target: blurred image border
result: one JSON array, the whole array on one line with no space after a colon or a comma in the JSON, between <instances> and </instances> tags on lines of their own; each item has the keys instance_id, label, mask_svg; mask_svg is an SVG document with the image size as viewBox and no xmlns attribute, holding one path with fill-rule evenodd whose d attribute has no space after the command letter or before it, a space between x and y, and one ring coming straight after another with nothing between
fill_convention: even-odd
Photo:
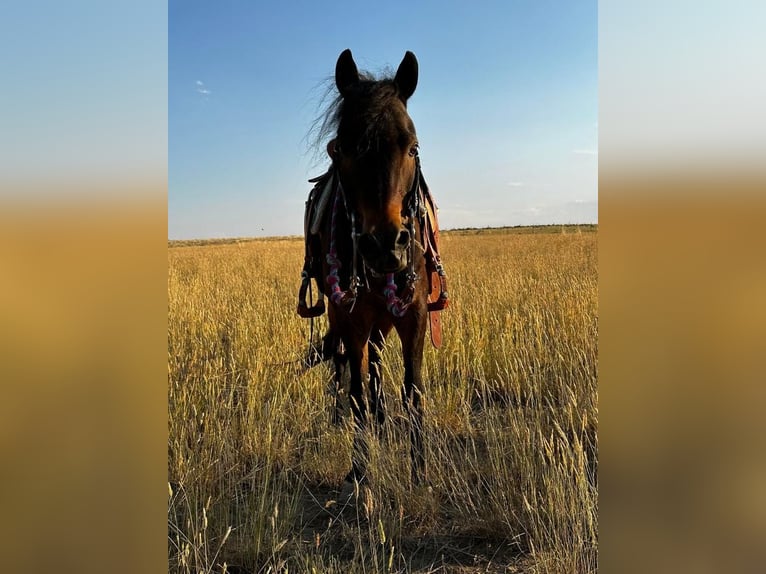
<instances>
[{"instance_id":1,"label":"blurred image border","mask_svg":"<svg viewBox=\"0 0 766 574\"><path fill-rule=\"evenodd\" d=\"M763 75L737 72L762 69L763 36L755 25L764 9L755 3L621 3L599 2L599 164L599 445L600 567L617 572L748 572L765 563L766 506L763 409L766 399L762 362L766 325L766 265L763 228L766 214L763 112L755 103L766 101ZM125 74L146 90L124 127L134 133L135 113L152 120L140 139L148 144L121 164L117 147L113 164L58 173L48 170L41 154L39 171L22 178L7 169L0 176L0 376L6 391L0 405L0 447L4 457L0 505L4 508L0 541L8 571L148 572L165 567L167 558L167 154L147 142L167 142L167 5L143 2L128 8L135 24L113 42L153 46L128 69L116 66L100 80L114 87L114 102L122 102ZM77 3L56 18L73 33L101 24L89 3ZM41 148L67 144L65 134L52 130ZM5 145L30 145L24 133L5 133ZM93 138L93 151L118 133ZM120 123L119 105L110 119ZM80 165L88 166L86 146Z\"/></svg>"}]
</instances>

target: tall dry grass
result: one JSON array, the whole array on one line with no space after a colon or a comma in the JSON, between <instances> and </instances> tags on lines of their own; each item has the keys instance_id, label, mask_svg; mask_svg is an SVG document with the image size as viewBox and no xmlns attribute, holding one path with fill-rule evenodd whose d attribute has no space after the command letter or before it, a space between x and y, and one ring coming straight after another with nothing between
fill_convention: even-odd
<instances>
[{"instance_id":1,"label":"tall dry grass","mask_svg":"<svg viewBox=\"0 0 766 574\"><path fill-rule=\"evenodd\" d=\"M444 233L442 250L449 277L451 305L443 314L444 347L426 350L425 438L430 488L410 486L407 425L398 392L403 370L395 334L384 349L384 380L389 420L382 438L370 438L369 485L350 495L339 488L350 465L352 428L348 420L340 427L331 425L330 369L325 365L306 371L300 365L308 344L309 324L294 313L302 254L301 239L251 241L227 244L170 247L168 363L169 374L168 521L170 572L432 572L589 572L596 571L597 527L597 232L569 227L538 233Z\"/></svg>"}]
</instances>

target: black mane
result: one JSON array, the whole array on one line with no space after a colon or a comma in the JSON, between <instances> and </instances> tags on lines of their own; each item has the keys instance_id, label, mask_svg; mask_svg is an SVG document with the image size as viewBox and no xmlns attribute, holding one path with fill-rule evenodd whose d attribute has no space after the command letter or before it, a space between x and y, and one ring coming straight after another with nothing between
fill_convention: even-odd
<instances>
[{"instance_id":1,"label":"black mane","mask_svg":"<svg viewBox=\"0 0 766 574\"><path fill-rule=\"evenodd\" d=\"M342 140L355 142L356 150L345 150L356 155L363 155L370 150L377 149L379 141L385 136L389 127L396 118L392 112L394 100L401 102L398 88L393 78L389 76L377 79L367 73L361 73L359 82L353 85L348 91L345 98L337 93L334 85L329 89L325 99L332 95L332 98L315 122L312 129L316 134L313 144L318 151L324 151L327 141L339 136ZM415 130L410 118L406 117L407 129L414 134Z\"/></svg>"}]
</instances>

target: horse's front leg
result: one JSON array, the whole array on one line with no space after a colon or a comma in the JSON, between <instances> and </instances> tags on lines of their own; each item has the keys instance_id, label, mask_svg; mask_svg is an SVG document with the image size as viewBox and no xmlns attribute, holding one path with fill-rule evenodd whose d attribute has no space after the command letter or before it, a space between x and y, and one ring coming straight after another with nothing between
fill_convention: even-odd
<instances>
[{"instance_id":1,"label":"horse's front leg","mask_svg":"<svg viewBox=\"0 0 766 574\"><path fill-rule=\"evenodd\" d=\"M336 426L340 425L342 418L343 409L341 399L343 384L343 376L347 363L347 359L345 355L336 350L333 355L334 368L332 392L334 404L332 418L332 424Z\"/></svg>"},{"instance_id":2,"label":"horse's front leg","mask_svg":"<svg viewBox=\"0 0 766 574\"><path fill-rule=\"evenodd\" d=\"M363 395L363 385L368 375L368 346L366 341L361 342L357 340L348 342L346 346L348 357L348 364L350 375L350 385L349 400L354 419L354 433L352 459L352 468L345 480L350 482L363 480L366 473L366 463L368 459L368 447L365 432L367 413L366 405Z\"/></svg>"},{"instance_id":3,"label":"horse's front leg","mask_svg":"<svg viewBox=\"0 0 766 574\"><path fill-rule=\"evenodd\" d=\"M422 366L427 314L427 310L424 304L421 308L413 308L403 321L396 326L402 342L404 369L404 381L402 389L402 398L410 423L411 461L411 468L413 484L418 485L421 481L426 479L426 464L422 438L423 420L423 410L421 398L423 393Z\"/></svg>"},{"instance_id":4,"label":"horse's front leg","mask_svg":"<svg viewBox=\"0 0 766 574\"><path fill-rule=\"evenodd\" d=\"M382 359L381 355L383 346L387 335L391 328L390 324L373 329L368 346L369 364L370 408L371 415L378 431L378 437L382 434L383 425L385 421L385 398L382 383Z\"/></svg>"}]
</instances>

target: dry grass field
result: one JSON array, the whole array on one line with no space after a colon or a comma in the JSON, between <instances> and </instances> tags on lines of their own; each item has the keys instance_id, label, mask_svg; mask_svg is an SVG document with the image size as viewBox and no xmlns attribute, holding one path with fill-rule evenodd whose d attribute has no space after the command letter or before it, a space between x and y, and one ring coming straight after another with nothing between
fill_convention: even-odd
<instances>
[{"instance_id":1,"label":"dry grass field","mask_svg":"<svg viewBox=\"0 0 766 574\"><path fill-rule=\"evenodd\" d=\"M410 485L407 426L399 395L403 369L395 333L384 351L384 387L388 396L387 433L371 441L368 485L353 491L341 486L351 458L351 420L335 427L331 422L330 367L324 364L307 370L301 365L308 346L309 322L294 314L302 259L301 238L209 243L171 243L169 250L168 382L169 418L168 467L168 554L170 572L458 572L596 572L597 557L597 339L597 231L595 226L554 226L538 229L468 230L443 233L442 249L452 304L443 314L444 344L440 351L427 346L425 360L425 431L429 486ZM316 324L316 338L324 332L325 317Z\"/></svg>"}]
</instances>

